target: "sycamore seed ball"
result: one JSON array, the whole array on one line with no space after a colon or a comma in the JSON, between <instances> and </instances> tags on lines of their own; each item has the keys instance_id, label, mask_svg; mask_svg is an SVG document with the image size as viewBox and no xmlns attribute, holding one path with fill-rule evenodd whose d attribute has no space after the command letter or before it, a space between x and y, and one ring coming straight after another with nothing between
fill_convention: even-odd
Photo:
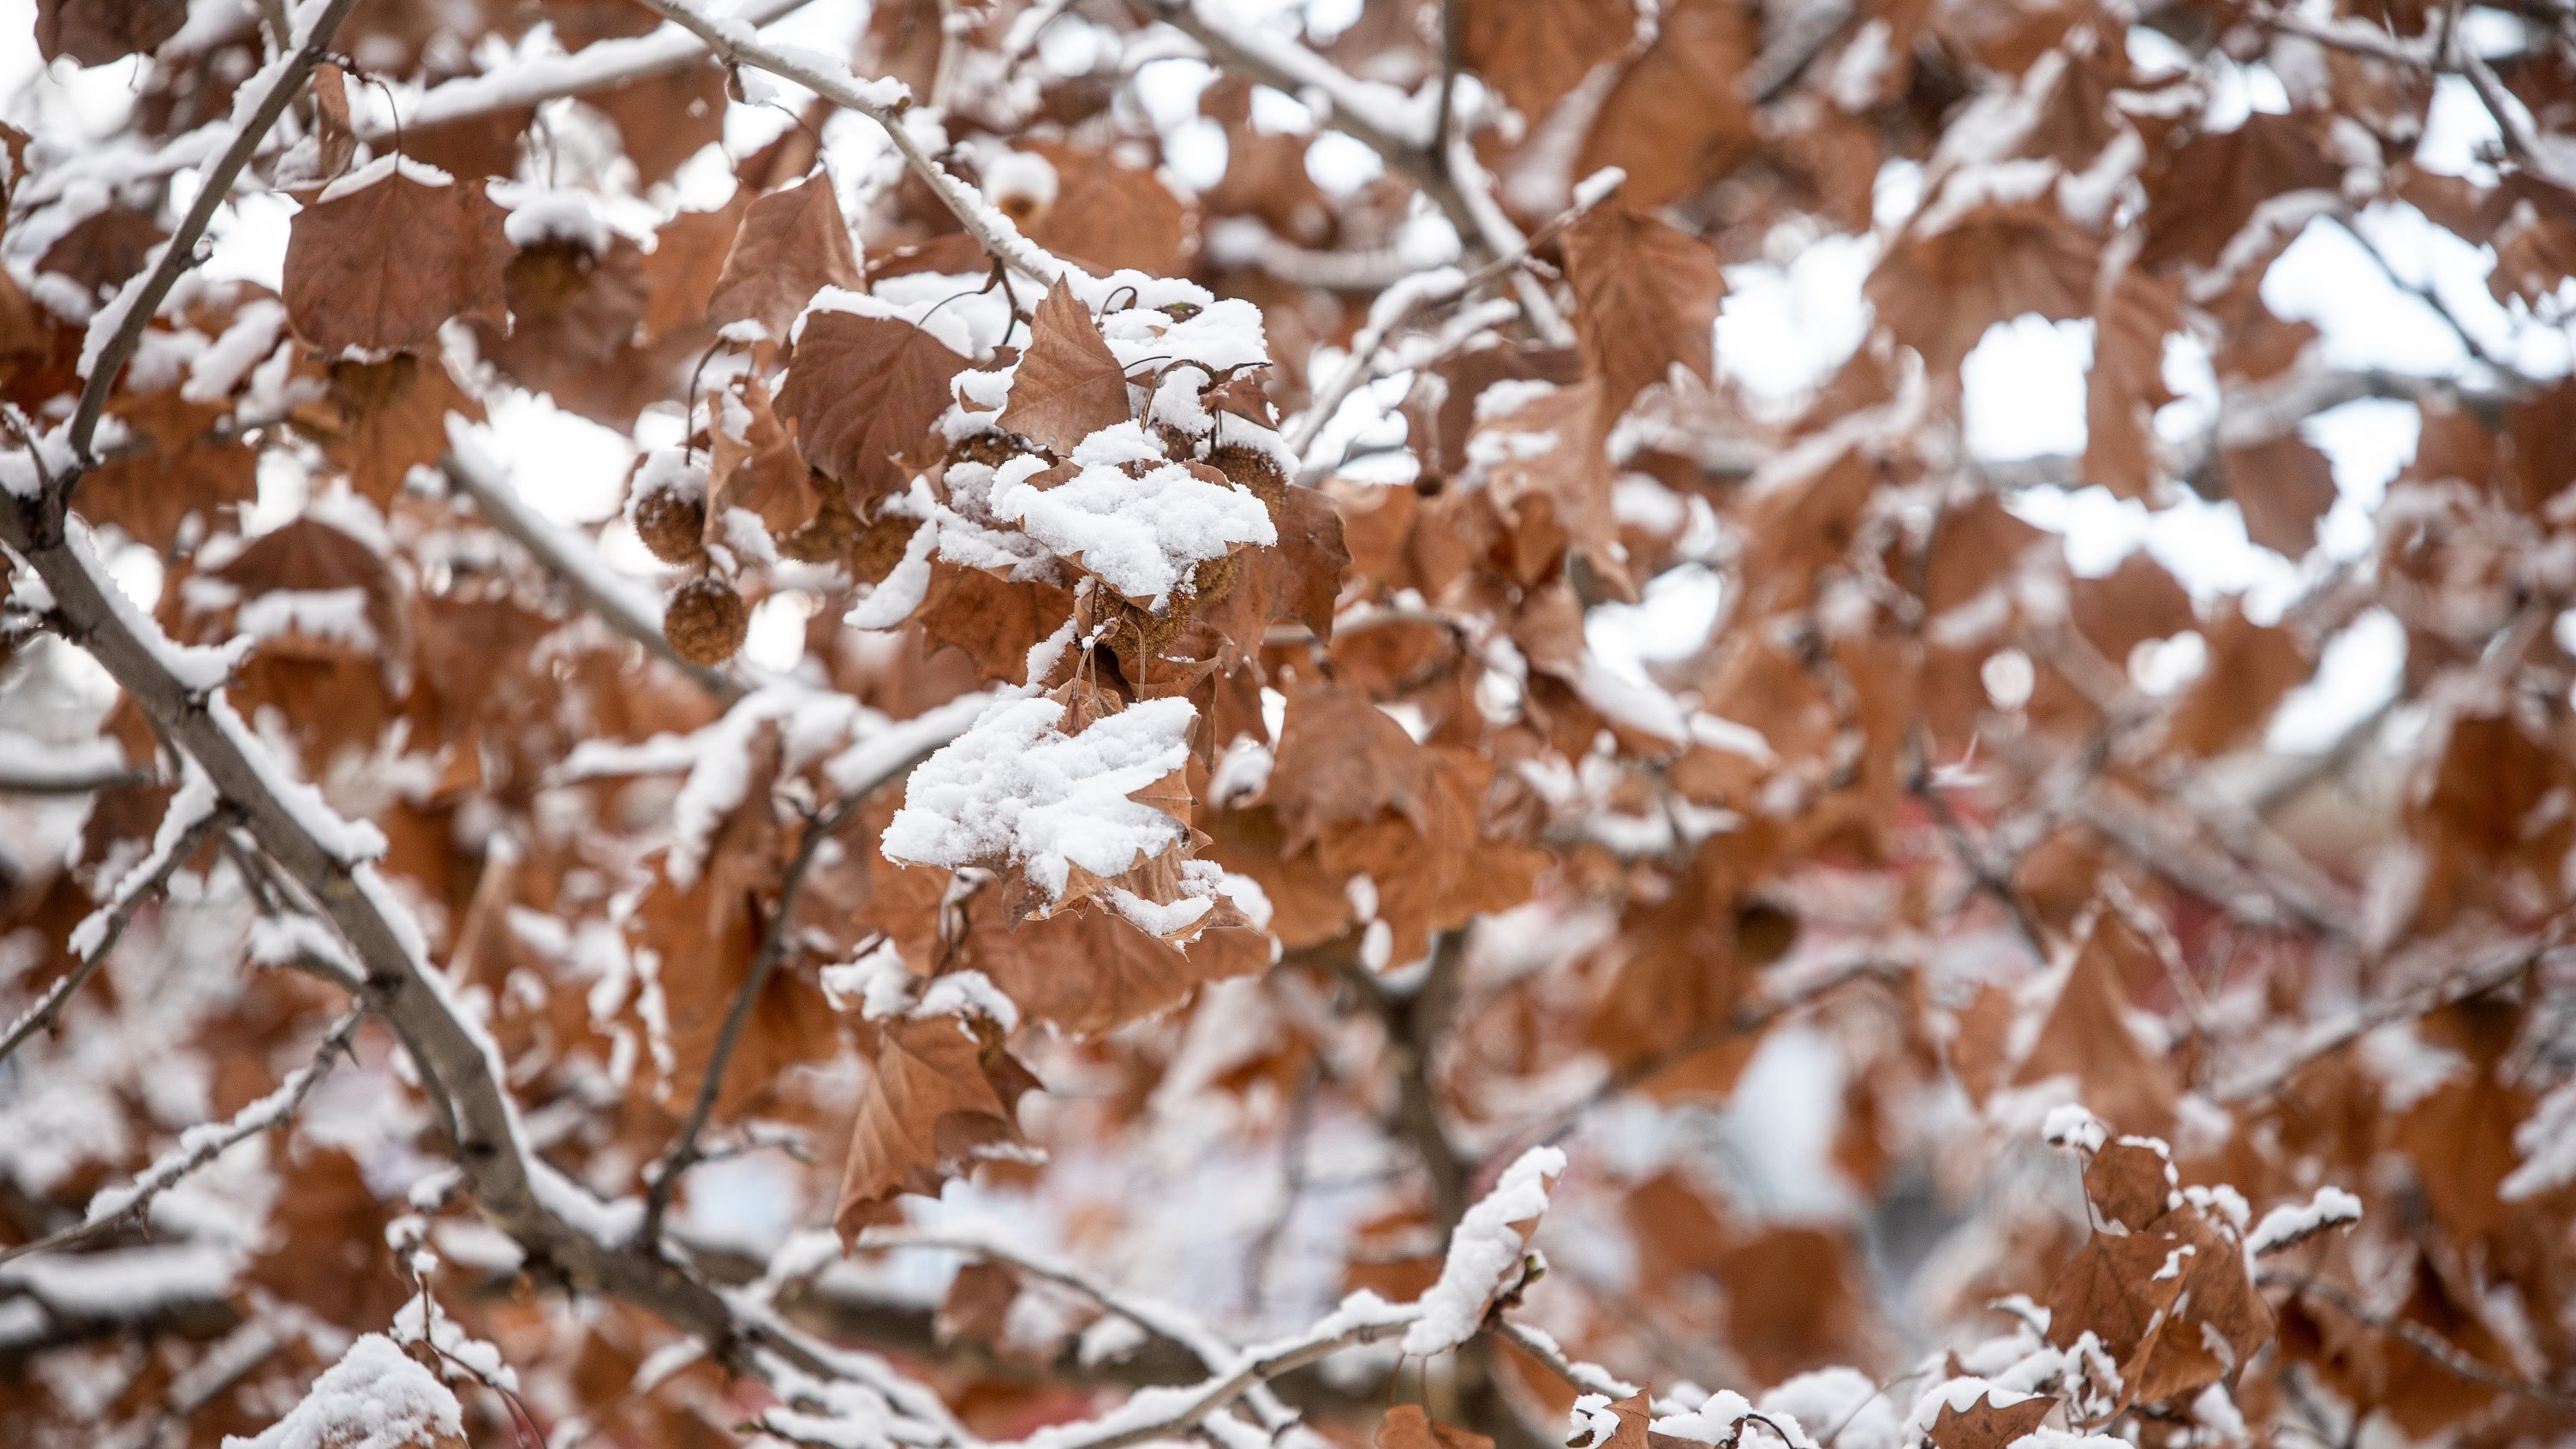
<instances>
[{"instance_id":1,"label":"sycamore seed ball","mask_svg":"<svg viewBox=\"0 0 2576 1449\"><path fill-rule=\"evenodd\" d=\"M664 632L676 651L686 660L704 666L714 666L730 658L741 647L747 632L748 610L740 595L725 581L704 574L682 584L670 599L664 619Z\"/></svg>"},{"instance_id":2,"label":"sycamore seed ball","mask_svg":"<svg viewBox=\"0 0 2576 1449\"><path fill-rule=\"evenodd\" d=\"M640 538L656 558L673 565L695 564L704 558L705 505L702 498L674 490L664 489L645 493L635 500L631 516Z\"/></svg>"}]
</instances>

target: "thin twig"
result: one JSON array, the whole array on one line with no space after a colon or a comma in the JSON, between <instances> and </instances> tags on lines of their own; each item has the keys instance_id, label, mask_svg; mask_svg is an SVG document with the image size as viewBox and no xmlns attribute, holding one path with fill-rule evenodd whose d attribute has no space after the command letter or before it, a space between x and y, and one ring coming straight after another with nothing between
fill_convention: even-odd
<instances>
[{"instance_id":1,"label":"thin twig","mask_svg":"<svg viewBox=\"0 0 2576 1449\"><path fill-rule=\"evenodd\" d=\"M221 824L221 814L208 813L187 826L173 846L153 862L145 879L125 882L107 907L98 941L65 976L56 981L43 998L14 1021L0 1038L0 1061L4 1061L39 1030L54 1030L70 999L96 974L113 951L142 905L160 894L170 878Z\"/></svg>"},{"instance_id":2,"label":"thin twig","mask_svg":"<svg viewBox=\"0 0 2576 1449\"><path fill-rule=\"evenodd\" d=\"M117 327L91 366L67 437L74 455L84 467L91 459L92 442L113 383L180 275L195 263L196 246L219 209L228 201L232 183L302 89L312 69L328 57L330 39L357 0L331 0L245 121L236 130L230 144L203 177L194 201L162 249L160 259L138 290L124 293L108 305L125 307Z\"/></svg>"},{"instance_id":3,"label":"thin twig","mask_svg":"<svg viewBox=\"0 0 2576 1449\"><path fill-rule=\"evenodd\" d=\"M155 1198L192 1172L204 1167L230 1148L291 1118L328 1072L333 1061L345 1051L367 1012L363 1003L349 1010L325 1035L308 1066L297 1069L270 1094L250 1104L225 1123L196 1128L182 1135L178 1150L160 1159L118 1194L100 1193L83 1220L45 1237L0 1252L0 1263L75 1245L127 1223L141 1221Z\"/></svg>"},{"instance_id":4,"label":"thin twig","mask_svg":"<svg viewBox=\"0 0 2576 1449\"><path fill-rule=\"evenodd\" d=\"M2471 1356L2455 1344L2419 1324L2373 1311L2341 1286L2309 1275L2268 1269L2255 1277L2258 1287L2278 1287L2326 1303L2366 1327L2401 1340L2456 1377L2555 1408L2576 1410L2576 1394L2534 1383Z\"/></svg>"}]
</instances>

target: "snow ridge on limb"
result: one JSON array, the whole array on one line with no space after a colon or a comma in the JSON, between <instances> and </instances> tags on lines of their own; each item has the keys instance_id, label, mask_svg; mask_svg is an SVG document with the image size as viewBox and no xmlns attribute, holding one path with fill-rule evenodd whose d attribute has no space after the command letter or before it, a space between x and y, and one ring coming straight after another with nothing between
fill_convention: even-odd
<instances>
[{"instance_id":1,"label":"snow ridge on limb","mask_svg":"<svg viewBox=\"0 0 2576 1449\"><path fill-rule=\"evenodd\" d=\"M1420 1299L1422 1317L1407 1330L1401 1349L1409 1356L1429 1357L1461 1346L1481 1328L1490 1309L1516 1285L1524 1268L1530 1232L1546 1209L1550 1183L1566 1169L1566 1155L1555 1147L1541 1146L1528 1149L1506 1169L1491 1192L1469 1209L1452 1234L1439 1279Z\"/></svg>"}]
</instances>

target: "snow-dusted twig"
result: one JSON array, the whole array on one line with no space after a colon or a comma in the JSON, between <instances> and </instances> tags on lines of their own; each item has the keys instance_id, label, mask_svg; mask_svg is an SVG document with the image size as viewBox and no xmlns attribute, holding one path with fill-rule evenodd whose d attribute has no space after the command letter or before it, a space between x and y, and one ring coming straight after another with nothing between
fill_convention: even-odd
<instances>
[{"instance_id":1,"label":"snow-dusted twig","mask_svg":"<svg viewBox=\"0 0 2576 1449\"><path fill-rule=\"evenodd\" d=\"M720 700L729 702L742 696L744 687L726 674L682 658L663 633L656 604L630 580L609 570L590 549L526 506L498 464L485 454L464 424L451 420L450 447L438 464L453 486L473 500L482 517L523 549L616 633L628 638Z\"/></svg>"},{"instance_id":2,"label":"snow-dusted twig","mask_svg":"<svg viewBox=\"0 0 2576 1449\"><path fill-rule=\"evenodd\" d=\"M196 246L219 209L227 202L233 181L302 90L312 70L327 57L332 36L357 0L329 0L303 32L302 44L269 64L266 88L260 89L256 78L242 87L241 95L259 97L245 116L238 110L231 140L201 179L194 201L162 248L156 265L136 282L129 282L91 324L93 332L113 317L114 329L89 363L80 400L68 434L74 455L85 462L90 458L92 442L114 380L139 343L146 327L183 272L196 263Z\"/></svg>"},{"instance_id":3,"label":"snow-dusted twig","mask_svg":"<svg viewBox=\"0 0 2576 1449\"><path fill-rule=\"evenodd\" d=\"M1075 269L1021 235L1011 220L935 158L903 122L911 99L899 82L862 81L821 53L770 44L739 19L712 17L687 0L641 0L650 8L701 37L719 56L793 81L836 105L860 113L879 125L909 168L925 183L991 257L1049 285Z\"/></svg>"},{"instance_id":4,"label":"snow-dusted twig","mask_svg":"<svg viewBox=\"0 0 2576 1449\"><path fill-rule=\"evenodd\" d=\"M1229 1372L1240 1351L1192 1315L1171 1306L1137 1298L1107 1285L1072 1265L983 1234L876 1227L861 1234L858 1246L864 1249L926 1249L955 1252L999 1263L1088 1299L1098 1307L1188 1351L1210 1372Z\"/></svg>"},{"instance_id":5,"label":"snow-dusted twig","mask_svg":"<svg viewBox=\"0 0 2576 1449\"><path fill-rule=\"evenodd\" d=\"M360 138L379 143L394 140L402 129L438 126L572 95L594 93L701 63L710 52L702 36L673 24L639 36L598 40L572 53L518 59L485 73L450 80L429 88L399 114L361 118L356 128ZM750 0L729 23L763 27L805 7L811 0Z\"/></svg>"},{"instance_id":6,"label":"snow-dusted twig","mask_svg":"<svg viewBox=\"0 0 2576 1449\"><path fill-rule=\"evenodd\" d=\"M2267 1053L2268 1064L2220 1087L2214 1095L2221 1104L2234 1104L2272 1095L2315 1061L2347 1046L2380 1027L2414 1019L2502 986L2552 953L2565 948L2576 931L2576 909L2562 912L2527 941L2475 964L2439 971L2427 986L2360 1007L2339 1021L2321 1024L2284 1052Z\"/></svg>"},{"instance_id":7,"label":"snow-dusted twig","mask_svg":"<svg viewBox=\"0 0 2576 1449\"><path fill-rule=\"evenodd\" d=\"M1344 365L1316 391L1307 409L1289 429L1285 445L1301 459L1342 403L1373 373L1376 357L1396 331L1429 309L1468 295L1500 278L1515 275L1528 260L1531 250L1563 230L1616 189L1617 172L1605 172L1613 184L1584 190L1573 205L1524 240L1516 240L1488 263L1467 274L1448 267L1422 271L1393 282L1373 301L1368 318L1351 343Z\"/></svg>"},{"instance_id":8,"label":"snow-dusted twig","mask_svg":"<svg viewBox=\"0 0 2576 1449\"><path fill-rule=\"evenodd\" d=\"M37 1003L21 1014L0 1037L0 1062L38 1031L54 1029L69 1000L97 973L142 905L159 894L175 871L190 858L220 822L215 793L200 775L193 775L169 804L149 856L127 872L101 907L76 928L70 941L79 958L73 969L57 980Z\"/></svg>"},{"instance_id":9,"label":"snow-dusted twig","mask_svg":"<svg viewBox=\"0 0 2576 1449\"><path fill-rule=\"evenodd\" d=\"M1389 1304L1366 1292L1353 1295L1335 1312L1300 1334L1244 1352L1230 1368L1195 1386L1140 1391L1118 1407L1096 1418L1042 1430L1019 1443L1014 1449L1117 1449L1185 1434L1272 1380L1355 1346L1378 1342L1402 1333L1421 1316L1419 1306Z\"/></svg>"},{"instance_id":10,"label":"snow-dusted twig","mask_svg":"<svg viewBox=\"0 0 2576 1449\"><path fill-rule=\"evenodd\" d=\"M2401 1340L2456 1377L2492 1389L2560 1409L2576 1409L2576 1394L2530 1381L2473 1356L2449 1340L2412 1320L2375 1312L2345 1288L2314 1276L2268 1269L2255 1276L2258 1287L2289 1289L2293 1294L2326 1303L2363 1326Z\"/></svg>"},{"instance_id":11,"label":"snow-dusted twig","mask_svg":"<svg viewBox=\"0 0 2576 1449\"><path fill-rule=\"evenodd\" d=\"M363 973L356 989L401 1041L454 1146L463 1187L493 1226L512 1239L526 1258L575 1285L627 1301L699 1339L726 1366L752 1372L775 1359L822 1380L842 1378L826 1349L761 1320L681 1266L606 1231L605 1215L564 1177L531 1156L496 1043L465 1014L428 958L424 932L370 863L384 843L374 828L339 818L312 786L294 777L219 691L231 654L181 649L115 586L76 520L68 524L45 499L0 491L0 537L42 582L64 634L89 651L172 746L195 764L265 853L337 934Z\"/></svg>"},{"instance_id":12,"label":"snow-dusted twig","mask_svg":"<svg viewBox=\"0 0 2576 1449\"><path fill-rule=\"evenodd\" d=\"M1504 1150L1525 1144L1559 1142L1596 1108L1700 1052L1752 1033L1855 982L1866 979L1892 980L1908 968L1904 962L1871 956L1829 968L1806 980L1741 1007L1723 1021L1688 1032L1667 1048L1610 1073L1581 1098L1534 1126L1512 1134Z\"/></svg>"},{"instance_id":13,"label":"snow-dusted twig","mask_svg":"<svg viewBox=\"0 0 2576 1449\"><path fill-rule=\"evenodd\" d=\"M363 1005L351 1009L327 1032L309 1064L290 1073L272 1092L248 1105L225 1122L205 1124L183 1131L177 1145L124 1187L103 1190L93 1198L82 1220L35 1241L0 1251L0 1265L25 1256L72 1246L144 1217L154 1198L233 1147L289 1120L328 1073L334 1060L345 1051L367 1011Z\"/></svg>"}]
</instances>

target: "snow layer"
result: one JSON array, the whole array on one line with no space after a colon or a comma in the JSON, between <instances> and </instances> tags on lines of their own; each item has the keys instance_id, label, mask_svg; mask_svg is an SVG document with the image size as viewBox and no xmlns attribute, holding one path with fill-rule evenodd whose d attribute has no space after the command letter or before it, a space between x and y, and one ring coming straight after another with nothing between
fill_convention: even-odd
<instances>
[{"instance_id":1,"label":"snow layer","mask_svg":"<svg viewBox=\"0 0 2576 1449\"><path fill-rule=\"evenodd\" d=\"M1130 599L1161 605L1200 562L1220 557L1242 544L1275 545L1278 535L1265 506L1249 490L1227 482L1212 482L1179 463L1166 463L1131 477L1120 465L1133 451L1123 443L1148 444L1140 424L1130 421L1092 436L1076 450L1077 474L1055 487L1041 490L1029 481L1045 468L1041 459L1017 457L995 474L991 503L995 516L1015 522L1057 554L1077 561Z\"/></svg>"},{"instance_id":2,"label":"snow layer","mask_svg":"<svg viewBox=\"0 0 2576 1449\"><path fill-rule=\"evenodd\" d=\"M2270 1210L2244 1242L2249 1254L2259 1256L2296 1242L2332 1226L2360 1222L2363 1206L2355 1194L2331 1185L2320 1187L2310 1202L2303 1204L2286 1204Z\"/></svg>"},{"instance_id":3,"label":"snow layer","mask_svg":"<svg viewBox=\"0 0 2576 1449\"><path fill-rule=\"evenodd\" d=\"M444 1439L463 1442L460 1404L449 1390L384 1334L367 1334L354 1342L336 1365L323 1373L293 1410L266 1431L250 1439L227 1435L223 1449L404 1449Z\"/></svg>"},{"instance_id":4,"label":"snow layer","mask_svg":"<svg viewBox=\"0 0 2576 1449\"><path fill-rule=\"evenodd\" d=\"M894 860L942 866L1014 864L1053 898L1061 898L1074 865L1108 878L1183 842L1186 828L1171 816L1127 797L1185 766L1195 709L1183 698L1145 700L1069 736L1062 730L1066 707L1050 697L1007 700L986 711L963 735L924 761L908 782L906 801L883 834L883 851Z\"/></svg>"},{"instance_id":5,"label":"snow layer","mask_svg":"<svg viewBox=\"0 0 2576 1449\"><path fill-rule=\"evenodd\" d=\"M1527 1242L1518 1225L1536 1220L1548 1206L1548 1181L1563 1172L1567 1160L1560 1150L1545 1146L1529 1149L1506 1170L1492 1191L1465 1213L1453 1235L1439 1280L1421 1298L1422 1317L1407 1330L1400 1349L1408 1357L1430 1357L1463 1344L1479 1330L1487 1310L1521 1262Z\"/></svg>"}]
</instances>

